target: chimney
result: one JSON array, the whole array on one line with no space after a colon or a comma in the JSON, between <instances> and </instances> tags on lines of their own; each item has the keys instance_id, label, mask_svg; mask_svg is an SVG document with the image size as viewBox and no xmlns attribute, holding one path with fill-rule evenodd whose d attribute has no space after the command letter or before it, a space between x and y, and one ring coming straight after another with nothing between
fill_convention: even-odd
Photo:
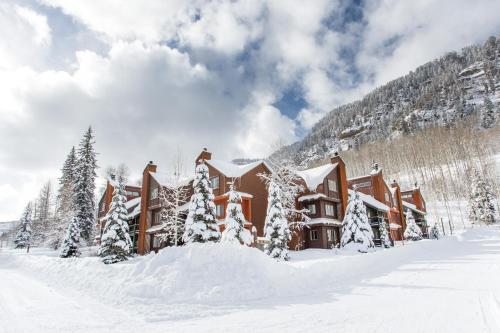
<instances>
[{"instance_id":1,"label":"chimney","mask_svg":"<svg viewBox=\"0 0 500 333\"><path fill-rule=\"evenodd\" d=\"M337 164L338 179L340 194L339 192L339 196L341 207L341 213L338 219L342 220L345 214L347 206L348 200L348 184L345 164L343 160L339 155L338 152L335 152L333 157L331 157L331 164Z\"/></svg>"},{"instance_id":2,"label":"chimney","mask_svg":"<svg viewBox=\"0 0 500 333\"><path fill-rule=\"evenodd\" d=\"M207 150L207 148L203 148L202 152L200 153L196 159L196 165L198 165L199 164L201 160L206 160L204 161L211 160L212 153Z\"/></svg>"}]
</instances>

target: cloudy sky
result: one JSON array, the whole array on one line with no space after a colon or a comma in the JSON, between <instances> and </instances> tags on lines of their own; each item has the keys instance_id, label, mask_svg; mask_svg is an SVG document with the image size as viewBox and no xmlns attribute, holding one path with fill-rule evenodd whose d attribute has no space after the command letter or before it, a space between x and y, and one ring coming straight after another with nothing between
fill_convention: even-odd
<instances>
[{"instance_id":1,"label":"cloudy sky","mask_svg":"<svg viewBox=\"0 0 500 333\"><path fill-rule=\"evenodd\" d=\"M500 0L443 0L297 1L109 0L0 0L0 221L17 218L26 202L36 196L42 183L50 178L56 179L66 154L90 124L95 130L101 172L106 166L126 162L134 175L139 174L148 160L155 160L161 170L167 170L175 151L182 150L184 158L190 163L202 147L207 147L220 159L266 156L277 141L289 143L300 138L323 115L335 106L358 98L371 89L403 74L423 63L451 50L457 50L466 45L483 41L490 35L500 33Z\"/></svg>"}]
</instances>

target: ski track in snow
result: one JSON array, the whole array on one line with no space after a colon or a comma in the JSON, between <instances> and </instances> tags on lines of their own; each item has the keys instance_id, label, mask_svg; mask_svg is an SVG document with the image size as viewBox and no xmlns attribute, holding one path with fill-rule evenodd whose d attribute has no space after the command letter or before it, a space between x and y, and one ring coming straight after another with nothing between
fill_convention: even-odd
<instances>
[{"instance_id":1,"label":"ski track in snow","mask_svg":"<svg viewBox=\"0 0 500 333\"><path fill-rule=\"evenodd\" d=\"M242 302L227 302L223 304L197 304L189 299L185 304L159 304L155 300L149 304L136 300L128 304L114 305L83 289L69 288L47 280L48 275L40 274L22 260L24 254L10 250L0 251L0 333L37 332L222 332L306 332L315 330L341 332L500 332L500 228L491 227L470 230L436 241L423 241L388 250L383 250L363 255L334 255L333 251L315 250L292 253L292 261L287 264L298 272L287 281L274 281L292 285L299 291L295 294ZM300 278L300 273L310 277L308 283ZM92 272L76 272L75 274L92 274Z\"/></svg>"}]
</instances>

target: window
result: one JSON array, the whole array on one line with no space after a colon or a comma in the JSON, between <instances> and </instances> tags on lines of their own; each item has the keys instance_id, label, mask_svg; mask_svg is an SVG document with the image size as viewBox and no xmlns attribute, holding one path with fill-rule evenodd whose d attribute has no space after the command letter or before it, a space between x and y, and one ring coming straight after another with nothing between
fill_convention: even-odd
<instances>
[{"instance_id":1,"label":"window","mask_svg":"<svg viewBox=\"0 0 500 333\"><path fill-rule=\"evenodd\" d=\"M308 204L307 207L308 211L309 209L309 214L311 215L315 215L316 213L316 205L314 204Z\"/></svg>"},{"instance_id":2,"label":"window","mask_svg":"<svg viewBox=\"0 0 500 333\"><path fill-rule=\"evenodd\" d=\"M338 191L337 183L336 180L328 179L328 187L329 191L336 192Z\"/></svg>"},{"instance_id":3,"label":"window","mask_svg":"<svg viewBox=\"0 0 500 333\"><path fill-rule=\"evenodd\" d=\"M327 229L327 238L328 242L333 242L334 236L333 229Z\"/></svg>"},{"instance_id":4,"label":"window","mask_svg":"<svg viewBox=\"0 0 500 333\"><path fill-rule=\"evenodd\" d=\"M329 203L325 204L325 214L328 216L334 216L334 208L333 204L327 204Z\"/></svg>"},{"instance_id":5,"label":"window","mask_svg":"<svg viewBox=\"0 0 500 333\"><path fill-rule=\"evenodd\" d=\"M160 216L161 218L160 212L155 212L154 214L153 225L159 225L161 221L160 220Z\"/></svg>"},{"instance_id":6,"label":"window","mask_svg":"<svg viewBox=\"0 0 500 333\"><path fill-rule=\"evenodd\" d=\"M158 198L158 188L156 187L152 189L151 188L150 199L151 200Z\"/></svg>"},{"instance_id":7,"label":"window","mask_svg":"<svg viewBox=\"0 0 500 333\"><path fill-rule=\"evenodd\" d=\"M135 191L126 191L126 195L128 196L132 196L136 197L139 196L139 193Z\"/></svg>"},{"instance_id":8,"label":"window","mask_svg":"<svg viewBox=\"0 0 500 333\"><path fill-rule=\"evenodd\" d=\"M217 204L216 207L216 216L219 217L223 217L224 213L224 205L222 204Z\"/></svg>"},{"instance_id":9,"label":"window","mask_svg":"<svg viewBox=\"0 0 500 333\"><path fill-rule=\"evenodd\" d=\"M317 230L310 230L310 239L313 240L318 240L318 234Z\"/></svg>"},{"instance_id":10,"label":"window","mask_svg":"<svg viewBox=\"0 0 500 333\"><path fill-rule=\"evenodd\" d=\"M390 202L390 197L388 193L386 191L385 194L385 200L386 202Z\"/></svg>"},{"instance_id":11,"label":"window","mask_svg":"<svg viewBox=\"0 0 500 333\"><path fill-rule=\"evenodd\" d=\"M210 178L210 182L212 190L213 189L218 189L219 187L219 177L217 176Z\"/></svg>"},{"instance_id":12,"label":"window","mask_svg":"<svg viewBox=\"0 0 500 333\"><path fill-rule=\"evenodd\" d=\"M160 246L160 241L158 237L154 236L153 237L153 248L159 248Z\"/></svg>"},{"instance_id":13,"label":"window","mask_svg":"<svg viewBox=\"0 0 500 333\"><path fill-rule=\"evenodd\" d=\"M356 184L356 186L358 189L361 188L370 187L371 185L371 181L367 181L369 182L365 182Z\"/></svg>"}]
</instances>

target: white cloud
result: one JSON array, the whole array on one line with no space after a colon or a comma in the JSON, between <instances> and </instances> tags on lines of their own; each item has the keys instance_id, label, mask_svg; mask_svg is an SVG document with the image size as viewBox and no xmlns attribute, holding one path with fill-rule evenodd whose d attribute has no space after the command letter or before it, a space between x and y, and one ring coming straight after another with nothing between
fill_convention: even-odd
<instances>
[{"instance_id":1,"label":"white cloud","mask_svg":"<svg viewBox=\"0 0 500 333\"><path fill-rule=\"evenodd\" d=\"M274 96L261 92L255 92L251 102L243 111L242 117L233 126L238 129L237 136L237 143L240 151L245 153L244 157L263 157L267 156L277 149L281 144L290 144L296 140L295 129L296 125L294 121L285 116L276 108L271 105L274 103Z\"/></svg>"},{"instance_id":2,"label":"white cloud","mask_svg":"<svg viewBox=\"0 0 500 333\"><path fill-rule=\"evenodd\" d=\"M9 1L0 3L0 68L12 68L23 65L33 67L37 67L42 64L47 54L47 49L51 43L51 30L47 22L46 17L26 7L19 6Z\"/></svg>"}]
</instances>

